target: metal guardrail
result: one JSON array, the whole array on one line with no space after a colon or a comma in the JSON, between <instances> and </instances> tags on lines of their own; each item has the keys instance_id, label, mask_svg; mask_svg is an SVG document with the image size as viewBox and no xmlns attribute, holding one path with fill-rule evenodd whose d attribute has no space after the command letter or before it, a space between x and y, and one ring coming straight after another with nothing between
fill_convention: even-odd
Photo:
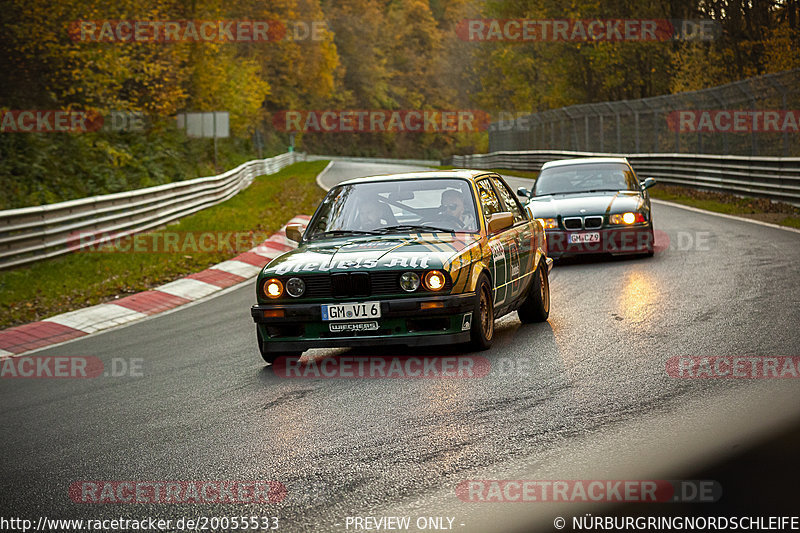
<instances>
[{"instance_id":1,"label":"metal guardrail","mask_svg":"<svg viewBox=\"0 0 800 533\"><path fill-rule=\"evenodd\" d=\"M125 236L155 228L229 199L251 184L256 176L274 173L297 161L305 160L305 154L291 152L267 159L250 161L220 175L193 179L142 189L32 207L0 211L0 269L12 268L74 251L77 244L88 245L100 243L110 235Z\"/></svg>"},{"instance_id":2,"label":"metal guardrail","mask_svg":"<svg viewBox=\"0 0 800 533\"><path fill-rule=\"evenodd\" d=\"M530 151L501 151L484 154L452 156L443 160L442 164L462 168L495 169L509 169L538 171L545 162L560 159L587 157L626 157L640 177L653 177L664 183L747 196L763 197L800 206L800 158L730 156L690 154L616 154L587 152L534 150Z\"/></svg>"},{"instance_id":3,"label":"metal guardrail","mask_svg":"<svg viewBox=\"0 0 800 533\"><path fill-rule=\"evenodd\" d=\"M392 164L416 166L420 166L427 167L439 165L439 160L405 159L381 158L346 156L312 155L307 155L307 161L323 160L370 163L377 164Z\"/></svg>"}]
</instances>

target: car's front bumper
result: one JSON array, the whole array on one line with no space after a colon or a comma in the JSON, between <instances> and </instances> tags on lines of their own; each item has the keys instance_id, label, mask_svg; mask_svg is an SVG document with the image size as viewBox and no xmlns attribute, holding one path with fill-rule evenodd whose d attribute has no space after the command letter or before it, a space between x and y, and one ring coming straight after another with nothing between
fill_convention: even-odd
<instances>
[{"instance_id":1,"label":"car's front bumper","mask_svg":"<svg viewBox=\"0 0 800 533\"><path fill-rule=\"evenodd\" d=\"M643 226L612 228L608 228L592 230L566 231L558 229L546 230L548 256L556 258L571 255L600 254L611 254L618 255L646 253L653 250L653 231L650 225ZM599 233L599 240L596 242L570 243L570 234L588 234L590 233Z\"/></svg>"},{"instance_id":2,"label":"car's front bumper","mask_svg":"<svg viewBox=\"0 0 800 533\"><path fill-rule=\"evenodd\" d=\"M251 315L261 333L262 338L270 351L293 351L321 347L349 347L391 343L415 346L458 343L468 341L470 337L469 326L475 303L475 293L466 294L387 299L377 297L359 300L380 301L381 317L375 320L378 324L378 330L330 332L330 324L338 324L372 322L371 320L322 321L321 303L297 303L289 302L254 305L251 309ZM424 302L435 302L443 307L422 310L420 305ZM264 317L265 312L283 311L283 317Z\"/></svg>"}]
</instances>

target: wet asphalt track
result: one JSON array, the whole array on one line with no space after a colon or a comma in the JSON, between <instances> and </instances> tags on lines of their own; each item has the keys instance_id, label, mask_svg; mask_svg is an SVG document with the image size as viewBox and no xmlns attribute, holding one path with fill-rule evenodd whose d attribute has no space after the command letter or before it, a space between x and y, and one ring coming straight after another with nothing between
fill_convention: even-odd
<instances>
[{"instance_id":1,"label":"wet asphalt track","mask_svg":"<svg viewBox=\"0 0 800 533\"><path fill-rule=\"evenodd\" d=\"M511 504L491 508L460 503L453 488L462 480L489 477L538 479L615 478L621 465L649 465L642 457L668 458L677 451L690 460L699 442L746 443L745 433L769 418L779 425L796 421L800 407L800 380L676 380L665 375L665 363L670 357L692 355L800 355L800 234L658 204L653 206L655 227L670 236L670 246L651 259L618 259L557 264L551 276L552 311L548 323L522 326L514 313L497 322L495 347L480 354L491 362L492 370L485 378L444 380L286 379L278 377L258 356L249 306L255 301L252 281L210 300L145 321L41 351L39 355L83 355L100 357L108 368L114 358L141 359L143 376L78 380L3 380L0 384L2 487L1 516L80 518L213 516L243 514L279 516L282 531L345 531L345 516L394 513L452 515L455 530L485 529L492 512L538 513L549 508ZM265 506L170 505L166 504L81 505L70 502L67 490L71 482L82 480L255 480L278 480L288 488L283 503ZM401 167L338 162L323 178L328 185L348 177L406 169ZM317 359L333 355L408 354L407 349L382 347L378 350L315 350L305 353ZM464 354L460 349L415 349L414 355ZM786 466L797 469L796 456Z\"/></svg>"}]
</instances>

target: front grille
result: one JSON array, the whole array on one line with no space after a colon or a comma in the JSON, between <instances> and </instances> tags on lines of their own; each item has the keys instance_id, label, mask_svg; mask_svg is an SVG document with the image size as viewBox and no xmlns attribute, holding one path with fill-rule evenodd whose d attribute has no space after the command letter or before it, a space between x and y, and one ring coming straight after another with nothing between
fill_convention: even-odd
<instances>
[{"instance_id":1,"label":"front grille","mask_svg":"<svg viewBox=\"0 0 800 533\"><path fill-rule=\"evenodd\" d=\"M350 275L346 273L331 274L331 282L332 296L337 298L350 296L352 292L350 279Z\"/></svg>"},{"instance_id":2,"label":"front grille","mask_svg":"<svg viewBox=\"0 0 800 533\"><path fill-rule=\"evenodd\" d=\"M318 299L333 298L367 297L376 295L399 294L407 294L400 288L399 281L400 276L404 271L386 271L382 272L360 272L304 275L300 276L306 284L306 291L301 299L310 298ZM452 287L452 281L448 278L444 288L439 294L447 293ZM413 295L428 293L421 286ZM425 272L421 270L413 270L422 278Z\"/></svg>"},{"instance_id":3,"label":"front grille","mask_svg":"<svg viewBox=\"0 0 800 533\"><path fill-rule=\"evenodd\" d=\"M351 287L351 292L352 296L362 297L371 295L370 273L365 272L357 272L349 275Z\"/></svg>"},{"instance_id":4,"label":"front grille","mask_svg":"<svg viewBox=\"0 0 800 533\"><path fill-rule=\"evenodd\" d=\"M602 227L603 223L603 216L590 216L584 218L584 225L585 229L597 229Z\"/></svg>"},{"instance_id":5,"label":"front grille","mask_svg":"<svg viewBox=\"0 0 800 533\"><path fill-rule=\"evenodd\" d=\"M306 291L303 297L314 298L330 298L332 294L331 280L331 276L326 274L314 275L302 276L302 278L306 284Z\"/></svg>"},{"instance_id":6,"label":"front grille","mask_svg":"<svg viewBox=\"0 0 800 533\"><path fill-rule=\"evenodd\" d=\"M577 230L582 229L583 225L582 224L582 219L579 217L572 217L570 218L564 218L563 221L565 229L570 230Z\"/></svg>"},{"instance_id":7,"label":"front grille","mask_svg":"<svg viewBox=\"0 0 800 533\"><path fill-rule=\"evenodd\" d=\"M399 279L402 272L378 272L374 273L371 273L371 279L373 294L392 294L401 293L402 291L399 285Z\"/></svg>"},{"instance_id":8,"label":"front grille","mask_svg":"<svg viewBox=\"0 0 800 533\"><path fill-rule=\"evenodd\" d=\"M330 275L331 283L331 295L336 298L357 297L366 297L372 294L370 274L366 272L356 272L354 273L335 273Z\"/></svg>"}]
</instances>

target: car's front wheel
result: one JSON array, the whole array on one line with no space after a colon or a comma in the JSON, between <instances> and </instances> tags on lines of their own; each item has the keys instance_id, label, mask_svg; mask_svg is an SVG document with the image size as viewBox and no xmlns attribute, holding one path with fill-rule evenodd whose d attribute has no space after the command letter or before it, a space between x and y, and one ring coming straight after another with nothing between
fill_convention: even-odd
<instances>
[{"instance_id":1,"label":"car's front wheel","mask_svg":"<svg viewBox=\"0 0 800 533\"><path fill-rule=\"evenodd\" d=\"M483 273L478 280L476 294L476 298L471 327L471 344L474 349L479 350L487 350L491 345L493 340L494 328L494 310L491 286L487 276Z\"/></svg>"},{"instance_id":2,"label":"car's front wheel","mask_svg":"<svg viewBox=\"0 0 800 533\"><path fill-rule=\"evenodd\" d=\"M264 342L260 329L256 326L258 347L262 357L265 362L272 364L280 357L298 357L302 355L302 351L271 351L267 348L268 344Z\"/></svg>"},{"instance_id":3,"label":"car's front wheel","mask_svg":"<svg viewBox=\"0 0 800 533\"><path fill-rule=\"evenodd\" d=\"M518 315L522 323L545 322L549 316L550 302L550 295L548 270L545 262L541 262L537 268L527 297L518 310Z\"/></svg>"}]
</instances>

